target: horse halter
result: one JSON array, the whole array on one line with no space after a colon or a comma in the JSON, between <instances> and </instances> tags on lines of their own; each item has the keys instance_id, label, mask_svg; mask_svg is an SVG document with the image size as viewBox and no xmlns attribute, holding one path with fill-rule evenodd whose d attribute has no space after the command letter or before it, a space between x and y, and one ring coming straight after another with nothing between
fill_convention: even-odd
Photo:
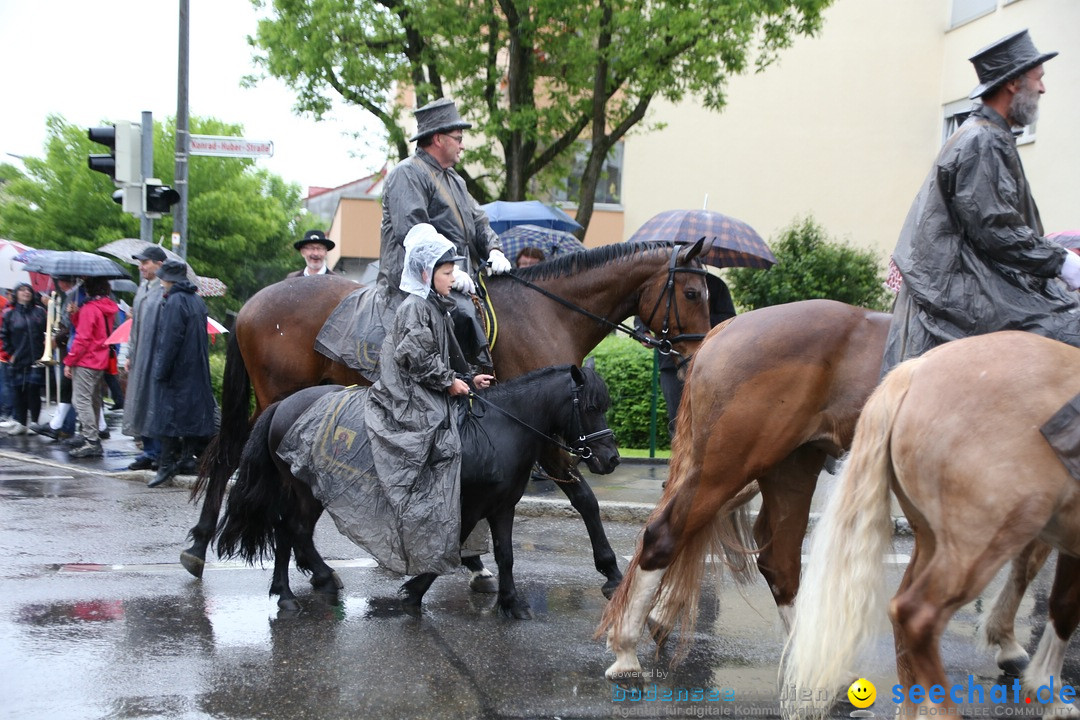
<instances>
[{"instance_id":1,"label":"horse halter","mask_svg":"<svg viewBox=\"0 0 1080 720\"><path fill-rule=\"evenodd\" d=\"M575 385L572 391L572 400L573 418L578 436L573 446L568 445L557 437L549 435L530 425L516 416L472 391L468 393L469 398L476 400L485 406L496 410L542 438L554 444L568 453L584 460L590 459L593 455L590 443L594 441L614 435L614 431L608 428L592 433L584 434L584 420L580 397L581 391L580 386Z\"/></svg>"},{"instance_id":2,"label":"horse halter","mask_svg":"<svg viewBox=\"0 0 1080 720\"><path fill-rule=\"evenodd\" d=\"M651 337L646 341L664 355L675 354L681 356L673 347L674 343L687 340L703 340L706 334L696 333L682 333L669 337L670 329L670 322L673 312L678 327L682 329L682 323L678 303L674 302L676 273L680 272L701 275L706 275L707 271L700 267L677 267L679 248L677 244L673 250L668 269L668 276L664 292L659 295L645 325L651 325L660 307L661 302L665 302L664 318L659 338Z\"/></svg>"},{"instance_id":3,"label":"horse halter","mask_svg":"<svg viewBox=\"0 0 1080 720\"><path fill-rule=\"evenodd\" d=\"M647 324L651 324L662 301L666 300L664 324L659 338L643 333L624 323L617 323L589 311L511 272L506 274L529 288L568 308L616 331L621 331L638 342L656 349L663 355L673 354L681 356L673 347L673 343L685 340L702 340L706 334L697 333L693 334L683 333L669 338L671 313L674 306L676 323L682 327L678 311L678 304L673 302L675 291L675 274L680 272L704 275L708 272L703 268L685 268L677 267L678 255L681 248L677 244L673 249L668 269L668 276L664 291L658 298Z\"/></svg>"}]
</instances>

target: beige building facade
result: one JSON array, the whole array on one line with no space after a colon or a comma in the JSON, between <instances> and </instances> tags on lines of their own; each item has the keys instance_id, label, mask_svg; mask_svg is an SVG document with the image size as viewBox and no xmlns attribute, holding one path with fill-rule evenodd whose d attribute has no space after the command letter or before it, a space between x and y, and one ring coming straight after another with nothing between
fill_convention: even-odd
<instances>
[{"instance_id":1,"label":"beige building facade","mask_svg":"<svg viewBox=\"0 0 1080 720\"><path fill-rule=\"evenodd\" d=\"M655 103L649 119L666 125L660 130L633 135L626 141L623 188L624 238L658 211L706 206L750 223L767 241L797 218L811 214L832 236L875 251L884 260L894 245L906 213L943 141L946 113L962 105L978 82L968 57L1000 37L1026 26L1040 52L1059 51L1060 55L1046 64L1046 88L1033 138L1019 149L1047 232L1080 227L1080 131L1080 48L1075 41L1080 24L1080 0L838 0L826 11L823 29L817 37L800 39L763 73L734 78L727 87L728 104L722 113L707 112L691 99L678 105Z\"/></svg>"}]
</instances>

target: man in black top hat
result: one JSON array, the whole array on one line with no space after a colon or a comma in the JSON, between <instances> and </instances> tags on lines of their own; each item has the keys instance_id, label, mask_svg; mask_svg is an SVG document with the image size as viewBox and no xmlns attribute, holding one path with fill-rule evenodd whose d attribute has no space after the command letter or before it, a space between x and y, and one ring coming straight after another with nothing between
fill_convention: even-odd
<instances>
[{"instance_id":1,"label":"man in black top hat","mask_svg":"<svg viewBox=\"0 0 1080 720\"><path fill-rule=\"evenodd\" d=\"M377 288L385 307L384 317L388 325L406 294L399 289L404 258L404 238L411 228L420 223L428 223L454 244L458 255L465 257L455 269L452 299L457 307L455 321L459 342L467 353L475 347L469 362L489 367L490 361L480 329L480 338L463 337L461 326L475 325L475 312L467 295L475 292L479 269L486 261L492 273L505 273L512 269L509 260L503 255L501 241L491 228L486 214L469 194L464 181L453 168L461 159L464 143L464 131L472 126L461 118L454 103L447 98L440 98L416 110L417 133L409 139L417 141L416 154L394 168L387 178L383 195L380 265Z\"/></svg>"},{"instance_id":2,"label":"man in black top hat","mask_svg":"<svg viewBox=\"0 0 1080 720\"><path fill-rule=\"evenodd\" d=\"M945 144L908 214L892 258L903 276L887 341L883 371L949 340L1007 329L1026 330L1080 347L1080 299L1075 291L1080 285L1080 257L1047 240L1018 153L1013 129L1034 123L1041 94L1045 92L1043 64L1058 53L1038 53L1026 29L991 44L971 57L980 83L969 96L982 101Z\"/></svg>"},{"instance_id":3,"label":"man in black top hat","mask_svg":"<svg viewBox=\"0 0 1080 720\"><path fill-rule=\"evenodd\" d=\"M326 237L322 230L308 230L301 239L295 242L294 246L305 260L306 266L303 270L299 270L289 273L286 278L327 274L335 274L326 264L326 254L335 247L335 243Z\"/></svg>"}]
</instances>

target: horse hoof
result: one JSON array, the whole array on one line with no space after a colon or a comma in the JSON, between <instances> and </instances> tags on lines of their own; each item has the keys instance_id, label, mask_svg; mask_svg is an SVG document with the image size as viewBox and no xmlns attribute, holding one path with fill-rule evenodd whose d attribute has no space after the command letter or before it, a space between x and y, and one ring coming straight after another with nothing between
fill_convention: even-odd
<instances>
[{"instance_id":1,"label":"horse hoof","mask_svg":"<svg viewBox=\"0 0 1080 720\"><path fill-rule=\"evenodd\" d=\"M610 600L613 596L621 583L622 577L619 578L609 579L601 588L602 593L606 599Z\"/></svg>"},{"instance_id":2,"label":"horse hoof","mask_svg":"<svg viewBox=\"0 0 1080 720\"><path fill-rule=\"evenodd\" d=\"M491 594L498 592L498 583L495 577L485 570L488 574L484 575L480 574L474 574L469 582L469 587L473 592Z\"/></svg>"},{"instance_id":3,"label":"horse hoof","mask_svg":"<svg viewBox=\"0 0 1080 720\"><path fill-rule=\"evenodd\" d=\"M525 601L517 601L505 606L501 604L499 606L500 613L503 617L518 620L530 620L533 618L530 607Z\"/></svg>"},{"instance_id":4,"label":"horse hoof","mask_svg":"<svg viewBox=\"0 0 1080 720\"><path fill-rule=\"evenodd\" d=\"M180 562L187 571L196 578L201 579L205 565L204 559L193 554L188 550L184 550L180 556Z\"/></svg>"},{"instance_id":5,"label":"horse hoof","mask_svg":"<svg viewBox=\"0 0 1080 720\"><path fill-rule=\"evenodd\" d=\"M1004 658L998 658L997 663L998 667L1007 675L1016 677L1020 677L1029 664L1030 659L1026 654L1022 655Z\"/></svg>"},{"instance_id":6,"label":"horse hoof","mask_svg":"<svg viewBox=\"0 0 1080 720\"><path fill-rule=\"evenodd\" d=\"M324 593L336 594L339 590L343 589L344 584L336 572L332 572L327 576L319 578L312 576L310 581L312 586L318 591Z\"/></svg>"},{"instance_id":7,"label":"horse hoof","mask_svg":"<svg viewBox=\"0 0 1080 720\"><path fill-rule=\"evenodd\" d=\"M625 687L641 686L644 681L643 673L640 664L635 663L632 665L622 665L620 661L616 661L605 671L605 676L608 681L619 685Z\"/></svg>"},{"instance_id":8,"label":"horse hoof","mask_svg":"<svg viewBox=\"0 0 1080 720\"><path fill-rule=\"evenodd\" d=\"M288 612L298 612L301 610L301 606L295 598L279 598L277 604L280 610Z\"/></svg>"},{"instance_id":9,"label":"horse hoof","mask_svg":"<svg viewBox=\"0 0 1080 720\"><path fill-rule=\"evenodd\" d=\"M422 596L414 594L405 584L398 590L397 594L401 604L402 610L407 614L414 617L420 617L422 613L421 606L422 600Z\"/></svg>"}]
</instances>

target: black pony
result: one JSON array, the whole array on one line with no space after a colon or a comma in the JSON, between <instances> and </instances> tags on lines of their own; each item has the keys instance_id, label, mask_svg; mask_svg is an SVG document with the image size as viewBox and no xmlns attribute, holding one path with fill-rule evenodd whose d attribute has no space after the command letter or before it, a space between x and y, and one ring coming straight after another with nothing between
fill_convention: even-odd
<instances>
[{"instance_id":1,"label":"black pony","mask_svg":"<svg viewBox=\"0 0 1080 720\"><path fill-rule=\"evenodd\" d=\"M594 473L610 473L620 461L614 438L604 419L610 400L605 384L590 366L561 365L534 371L479 393L472 409L480 430L494 446L494 454L469 446L475 434L463 433L461 481L461 536L463 541L482 517L489 520L499 574L498 608L506 616L529 618L529 604L517 595L513 578L512 530L515 506L524 492L533 464L555 435L565 437ZM311 583L318 591L336 593L343 583L314 548L312 535L323 508L306 483L294 477L285 463L275 454L279 443L303 412L323 395L343 388L339 386L319 386L305 389L269 406L256 422L242 454L235 485L229 495L226 511L218 530L217 549L222 557L240 556L250 563L273 554L276 562L269 593L279 595L278 607L294 610L300 607L287 582L290 553L295 553L297 567L312 574ZM406 611L419 612L422 598L438 575L429 572L409 579L399 593Z\"/></svg>"}]
</instances>

